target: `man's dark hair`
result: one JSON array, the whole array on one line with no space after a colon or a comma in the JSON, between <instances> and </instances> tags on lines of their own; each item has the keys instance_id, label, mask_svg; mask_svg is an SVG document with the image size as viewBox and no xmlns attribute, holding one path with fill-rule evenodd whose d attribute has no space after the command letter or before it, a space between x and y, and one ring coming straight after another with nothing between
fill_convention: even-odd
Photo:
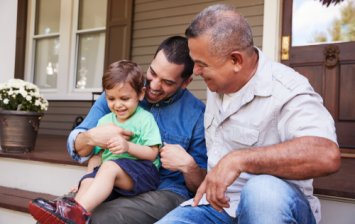
<instances>
[{"instance_id":1,"label":"man's dark hair","mask_svg":"<svg viewBox=\"0 0 355 224\"><path fill-rule=\"evenodd\" d=\"M162 50L167 59L170 63L178 64L179 65L183 64L184 65L184 69L181 75L184 80L185 80L191 76L193 72L193 68L194 64L189 54L189 52L188 43L186 38L181 36L173 36L164 40L160 45L155 53L154 58L155 58L159 51Z\"/></svg>"}]
</instances>

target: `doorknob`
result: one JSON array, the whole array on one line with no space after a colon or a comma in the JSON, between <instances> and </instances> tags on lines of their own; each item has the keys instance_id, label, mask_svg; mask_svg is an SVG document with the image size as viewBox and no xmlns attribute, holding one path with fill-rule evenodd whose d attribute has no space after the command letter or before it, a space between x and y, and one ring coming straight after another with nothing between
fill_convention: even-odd
<instances>
[{"instance_id":1,"label":"doorknob","mask_svg":"<svg viewBox=\"0 0 355 224\"><path fill-rule=\"evenodd\" d=\"M281 53L281 60L289 60L289 52L290 40L290 36L282 36Z\"/></svg>"}]
</instances>

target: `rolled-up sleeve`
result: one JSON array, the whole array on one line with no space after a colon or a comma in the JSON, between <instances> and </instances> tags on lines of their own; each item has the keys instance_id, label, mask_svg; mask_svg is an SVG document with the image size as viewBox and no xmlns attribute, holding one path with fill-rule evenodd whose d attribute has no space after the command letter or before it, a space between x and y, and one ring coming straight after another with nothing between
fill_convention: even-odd
<instances>
[{"instance_id":1,"label":"rolled-up sleeve","mask_svg":"<svg viewBox=\"0 0 355 224\"><path fill-rule=\"evenodd\" d=\"M73 130L72 130L67 139L67 150L70 156L76 161L80 163L87 161L89 157L90 159L91 153L89 156L83 157L82 157L76 153L74 144L77 137L79 133L84 132L85 132L90 129L96 127L97 125L98 120L105 115L110 112L105 97L105 93L104 93L100 95L100 96L96 101L85 118L82 123Z\"/></svg>"},{"instance_id":2,"label":"rolled-up sleeve","mask_svg":"<svg viewBox=\"0 0 355 224\"><path fill-rule=\"evenodd\" d=\"M283 107L281 111L278 124L278 128L282 141L290 140L296 137L307 136L314 136L326 138L336 143L337 143L336 133L335 128L334 121L332 117L328 111L324 106L321 98L318 94L312 91L304 91L303 93L297 94L288 100L288 101Z\"/></svg>"}]
</instances>

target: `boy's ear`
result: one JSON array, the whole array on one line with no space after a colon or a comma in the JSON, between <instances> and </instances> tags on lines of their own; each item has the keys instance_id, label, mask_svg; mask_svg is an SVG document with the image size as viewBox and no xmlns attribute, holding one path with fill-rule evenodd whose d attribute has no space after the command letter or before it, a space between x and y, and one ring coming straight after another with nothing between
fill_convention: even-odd
<instances>
[{"instance_id":1,"label":"boy's ear","mask_svg":"<svg viewBox=\"0 0 355 224\"><path fill-rule=\"evenodd\" d=\"M193 79L193 78L191 75L190 77L183 81L181 88L184 89L186 88Z\"/></svg>"},{"instance_id":2,"label":"boy's ear","mask_svg":"<svg viewBox=\"0 0 355 224\"><path fill-rule=\"evenodd\" d=\"M138 97L139 97L139 100L142 101L143 100L145 95L146 87L143 87L141 90L141 91Z\"/></svg>"}]
</instances>

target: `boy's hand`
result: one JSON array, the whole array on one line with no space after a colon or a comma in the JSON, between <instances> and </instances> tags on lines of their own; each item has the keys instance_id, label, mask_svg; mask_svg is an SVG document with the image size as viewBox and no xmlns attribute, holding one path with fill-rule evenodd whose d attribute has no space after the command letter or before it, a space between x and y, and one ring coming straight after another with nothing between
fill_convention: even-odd
<instances>
[{"instance_id":1,"label":"boy's hand","mask_svg":"<svg viewBox=\"0 0 355 224\"><path fill-rule=\"evenodd\" d=\"M126 152L128 152L129 148L129 145L126 139L120 136L115 136L115 137L110 139L107 144L107 150L108 148L110 152L114 154L120 154Z\"/></svg>"},{"instance_id":2,"label":"boy's hand","mask_svg":"<svg viewBox=\"0 0 355 224\"><path fill-rule=\"evenodd\" d=\"M89 130L87 133L89 134L91 142L91 145L98 146L102 148L107 148L107 143L108 143L110 139L112 139L118 135L122 136L125 140L126 138L128 141L133 133L124 129L121 128L113 124L105 124L107 125L98 126Z\"/></svg>"}]
</instances>

